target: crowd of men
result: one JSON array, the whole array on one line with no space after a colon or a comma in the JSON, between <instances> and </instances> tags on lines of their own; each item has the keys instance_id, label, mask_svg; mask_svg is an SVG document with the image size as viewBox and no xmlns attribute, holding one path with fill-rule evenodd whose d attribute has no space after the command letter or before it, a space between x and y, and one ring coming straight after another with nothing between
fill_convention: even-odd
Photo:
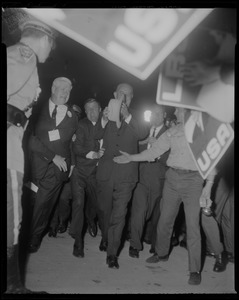
<instances>
[{"instance_id":1,"label":"crowd of men","mask_svg":"<svg viewBox=\"0 0 239 300\"><path fill-rule=\"evenodd\" d=\"M143 247L145 227L149 233L147 242L151 244L151 256L146 261L150 264L168 260L175 223L181 202L184 206L186 234L186 247L188 252L190 277L188 283L195 285L201 283L201 251L202 247L201 224L205 233L208 253L215 256L214 272L223 272L228 261L234 262L234 234L232 221L234 197L234 189L226 181L224 174L215 169L204 182L200 174L189 150L184 132L184 116L188 111L183 108L176 108L175 113L177 120L176 124L166 125L166 112L164 107L157 104L153 105L150 126L146 125L130 106L134 96L132 85L120 82L113 93L115 99L120 102L118 120L112 120L109 105L102 112L100 102L94 98L87 99L83 105L86 117L81 119L81 109L76 105L68 105L72 86L71 80L63 76L53 79L50 98L38 113L38 118L31 127L27 143L31 185L34 191L32 195L33 206L28 245L28 253L37 252L45 235L52 237L65 232L69 226L69 233L74 240L73 256L84 258L84 233L83 228L86 221L91 236L95 237L99 229L102 237L98 250L106 252L106 262L109 268L119 268L118 258L120 254L119 250L124 228L128 228L130 241L129 254L132 258L139 258L139 254ZM22 149L22 140L32 109L32 103L37 101L40 91L37 69L37 62L44 63L55 43L55 33L50 27L36 20L24 23L20 42L7 49L7 228L7 286L6 293L22 294L29 293L47 293L31 291L25 288L20 277L18 249L20 228L22 216L21 201L24 171L24 153ZM200 212L202 207L211 207L212 189L218 181L214 198L216 207L214 216L206 216ZM223 233L223 241L220 236L221 228ZM129 211L129 219L125 218Z\"/></svg>"}]
</instances>

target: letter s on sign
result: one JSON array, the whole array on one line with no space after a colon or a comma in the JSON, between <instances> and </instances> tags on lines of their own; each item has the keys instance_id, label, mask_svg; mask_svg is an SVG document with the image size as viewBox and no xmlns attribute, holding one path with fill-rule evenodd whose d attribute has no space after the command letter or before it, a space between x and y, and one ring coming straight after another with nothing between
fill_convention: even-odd
<instances>
[{"instance_id":1,"label":"letter s on sign","mask_svg":"<svg viewBox=\"0 0 239 300\"><path fill-rule=\"evenodd\" d=\"M127 9L125 13L125 24L131 29L135 32L140 34L144 36L150 43L155 44L159 43L168 37L172 32L175 28L178 22L178 15L174 9L162 9Z\"/></svg>"},{"instance_id":2,"label":"letter s on sign","mask_svg":"<svg viewBox=\"0 0 239 300\"><path fill-rule=\"evenodd\" d=\"M217 140L216 138L212 138L208 144L206 149L211 159L215 159L219 154L221 149L220 145Z\"/></svg>"}]
</instances>

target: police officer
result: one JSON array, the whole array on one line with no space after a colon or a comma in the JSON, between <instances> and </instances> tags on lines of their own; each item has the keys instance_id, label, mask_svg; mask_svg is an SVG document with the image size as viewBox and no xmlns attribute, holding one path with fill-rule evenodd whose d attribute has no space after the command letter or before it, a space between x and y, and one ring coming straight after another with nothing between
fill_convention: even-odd
<instances>
[{"instance_id":1,"label":"police officer","mask_svg":"<svg viewBox=\"0 0 239 300\"><path fill-rule=\"evenodd\" d=\"M6 293L11 294L22 294L45 293L47 292L34 292L25 288L21 282L19 270L18 247L18 240L19 232L22 216L21 200L24 169L24 154L22 148L22 142L23 134L28 122L32 109L32 105L37 99L40 93L40 89L37 68L37 62L44 63L48 57L54 45L55 35L54 30L43 23L36 20L29 20L22 25L22 30L20 42L7 48L7 288Z\"/></svg>"}]
</instances>

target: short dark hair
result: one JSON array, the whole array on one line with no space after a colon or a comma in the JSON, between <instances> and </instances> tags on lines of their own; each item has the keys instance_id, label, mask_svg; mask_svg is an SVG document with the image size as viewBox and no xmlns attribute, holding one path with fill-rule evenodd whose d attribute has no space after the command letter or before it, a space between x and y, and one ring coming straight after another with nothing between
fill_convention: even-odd
<instances>
[{"instance_id":1,"label":"short dark hair","mask_svg":"<svg viewBox=\"0 0 239 300\"><path fill-rule=\"evenodd\" d=\"M98 104L99 108L101 108L101 106L99 102L95 99L94 98L91 98L87 99L84 103L84 108L85 110L85 106L89 103L93 103L94 102Z\"/></svg>"}]
</instances>

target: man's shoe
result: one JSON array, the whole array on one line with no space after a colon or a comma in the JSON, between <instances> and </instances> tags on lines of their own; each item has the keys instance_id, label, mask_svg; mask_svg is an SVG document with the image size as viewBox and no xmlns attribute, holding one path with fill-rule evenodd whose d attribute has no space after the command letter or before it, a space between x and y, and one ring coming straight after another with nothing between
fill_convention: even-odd
<instances>
[{"instance_id":1,"label":"man's shoe","mask_svg":"<svg viewBox=\"0 0 239 300\"><path fill-rule=\"evenodd\" d=\"M88 230L89 234L93 237L96 237L97 235L97 227L95 223L89 223L88 226Z\"/></svg>"},{"instance_id":2,"label":"man's shoe","mask_svg":"<svg viewBox=\"0 0 239 300\"><path fill-rule=\"evenodd\" d=\"M62 233L66 232L67 228L67 225L66 224L62 222L63 223L60 223L58 227L57 232L62 234Z\"/></svg>"},{"instance_id":3,"label":"man's shoe","mask_svg":"<svg viewBox=\"0 0 239 300\"><path fill-rule=\"evenodd\" d=\"M57 235L57 229L55 228L50 228L48 234L49 237L54 237L54 239Z\"/></svg>"},{"instance_id":4,"label":"man's shoe","mask_svg":"<svg viewBox=\"0 0 239 300\"><path fill-rule=\"evenodd\" d=\"M213 270L215 272L221 272L225 271L226 267L226 262L222 255L223 254L218 254L220 255L215 255L216 260L215 263Z\"/></svg>"},{"instance_id":5,"label":"man's shoe","mask_svg":"<svg viewBox=\"0 0 239 300\"><path fill-rule=\"evenodd\" d=\"M134 258L139 258L139 250L131 246L129 248L129 256L133 257Z\"/></svg>"},{"instance_id":6,"label":"man's shoe","mask_svg":"<svg viewBox=\"0 0 239 300\"><path fill-rule=\"evenodd\" d=\"M201 276L200 272L190 272L190 277L188 281L188 284L193 285L199 285L201 282Z\"/></svg>"},{"instance_id":7,"label":"man's shoe","mask_svg":"<svg viewBox=\"0 0 239 300\"><path fill-rule=\"evenodd\" d=\"M108 243L102 239L100 244L99 249L101 251L105 251L106 253L107 249Z\"/></svg>"},{"instance_id":8,"label":"man's shoe","mask_svg":"<svg viewBox=\"0 0 239 300\"><path fill-rule=\"evenodd\" d=\"M78 246L74 245L73 248L73 255L76 257L82 257L83 259L84 255L84 251L82 246Z\"/></svg>"},{"instance_id":9,"label":"man's shoe","mask_svg":"<svg viewBox=\"0 0 239 300\"><path fill-rule=\"evenodd\" d=\"M147 263L156 263L160 261L167 261L168 259L168 255L162 256L158 256L158 255L156 252L155 254L147 259L146 260Z\"/></svg>"},{"instance_id":10,"label":"man's shoe","mask_svg":"<svg viewBox=\"0 0 239 300\"><path fill-rule=\"evenodd\" d=\"M174 247L178 246L179 245L179 241L177 237L173 236L171 240L171 246Z\"/></svg>"},{"instance_id":11,"label":"man's shoe","mask_svg":"<svg viewBox=\"0 0 239 300\"><path fill-rule=\"evenodd\" d=\"M234 257L233 253L229 252L226 252L227 260L229 262L234 263Z\"/></svg>"},{"instance_id":12,"label":"man's shoe","mask_svg":"<svg viewBox=\"0 0 239 300\"><path fill-rule=\"evenodd\" d=\"M119 265L118 262L117 257L113 255L109 255L108 257L107 255L106 263L107 263L109 268L114 268L119 269Z\"/></svg>"},{"instance_id":13,"label":"man's shoe","mask_svg":"<svg viewBox=\"0 0 239 300\"><path fill-rule=\"evenodd\" d=\"M28 252L30 253L34 253L38 251L40 247L41 243L41 239L36 237L33 237L30 242L28 248Z\"/></svg>"},{"instance_id":14,"label":"man's shoe","mask_svg":"<svg viewBox=\"0 0 239 300\"><path fill-rule=\"evenodd\" d=\"M187 249L187 245L185 240L181 240L179 244L181 248L182 247L184 248Z\"/></svg>"}]
</instances>

